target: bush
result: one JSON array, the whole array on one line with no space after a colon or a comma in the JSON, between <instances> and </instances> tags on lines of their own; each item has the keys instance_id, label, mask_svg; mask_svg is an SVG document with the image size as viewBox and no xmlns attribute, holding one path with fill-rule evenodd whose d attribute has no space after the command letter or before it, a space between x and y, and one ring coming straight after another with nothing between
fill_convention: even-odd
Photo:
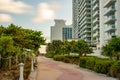
<instances>
[{"instance_id":1,"label":"bush","mask_svg":"<svg viewBox=\"0 0 120 80\"><path fill-rule=\"evenodd\" d=\"M67 55L66 54L66 58L69 58L70 63L75 64L79 64L79 56L75 55L69 55L71 56Z\"/></svg>"},{"instance_id":2,"label":"bush","mask_svg":"<svg viewBox=\"0 0 120 80\"><path fill-rule=\"evenodd\" d=\"M87 69L93 70L99 73L108 74L109 74L110 67L112 66L113 62L112 60L104 59L99 58L95 57L82 57L80 58L80 62L79 66L85 68L89 68Z\"/></svg>"},{"instance_id":3,"label":"bush","mask_svg":"<svg viewBox=\"0 0 120 80\"><path fill-rule=\"evenodd\" d=\"M67 55L56 55L52 58L57 61L62 61L66 63L79 64L79 56Z\"/></svg>"},{"instance_id":4,"label":"bush","mask_svg":"<svg viewBox=\"0 0 120 80\"><path fill-rule=\"evenodd\" d=\"M97 73L109 74L110 68L113 63L113 61L109 60L105 60L99 59L101 60L98 60L95 62L94 71L99 72Z\"/></svg>"},{"instance_id":5,"label":"bush","mask_svg":"<svg viewBox=\"0 0 120 80\"><path fill-rule=\"evenodd\" d=\"M113 65L112 65L110 69L110 73L112 77L116 77L120 78L120 61L115 62Z\"/></svg>"},{"instance_id":6,"label":"bush","mask_svg":"<svg viewBox=\"0 0 120 80\"><path fill-rule=\"evenodd\" d=\"M52 53L48 53L44 55L49 58L53 58L54 57L54 53L50 52Z\"/></svg>"},{"instance_id":7,"label":"bush","mask_svg":"<svg viewBox=\"0 0 120 80\"><path fill-rule=\"evenodd\" d=\"M94 64L97 62L94 62L98 59L95 57L88 57L86 60L86 68L93 70L94 70L94 67L92 67L96 65Z\"/></svg>"},{"instance_id":8,"label":"bush","mask_svg":"<svg viewBox=\"0 0 120 80\"><path fill-rule=\"evenodd\" d=\"M82 57L80 58L80 62L79 66L85 68L87 68L93 70L95 68L93 67L95 64L95 62L97 58L95 57Z\"/></svg>"},{"instance_id":9,"label":"bush","mask_svg":"<svg viewBox=\"0 0 120 80\"><path fill-rule=\"evenodd\" d=\"M64 55L55 55L53 58L54 60L59 61L64 61L65 57Z\"/></svg>"},{"instance_id":10,"label":"bush","mask_svg":"<svg viewBox=\"0 0 120 80\"><path fill-rule=\"evenodd\" d=\"M79 66L85 68L92 70L96 72L105 74L109 75L113 77L117 77L120 78L120 61L115 61L107 59L99 58L94 56L90 56L82 57L79 58L79 56L69 55L56 55L52 58L57 61L62 61L68 63L73 63L78 64L79 62Z\"/></svg>"},{"instance_id":11,"label":"bush","mask_svg":"<svg viewBox=\"0 0 120 80\"><path fill-rule=\"evenodd\" d=\"M86 68L86 58L80 58L80 61L79 66L85 68Z\"/></svg>"},{"instance_id":12,"label":"bush","mask_svg":"<svg viewBox=\"0 0 120 80\"><path fill-rule=\"evenodd\" d=\"M5 69L9 69L9 59L1 59L0 62L0 69L7 70Z\"/></svg>"}]
</instances>

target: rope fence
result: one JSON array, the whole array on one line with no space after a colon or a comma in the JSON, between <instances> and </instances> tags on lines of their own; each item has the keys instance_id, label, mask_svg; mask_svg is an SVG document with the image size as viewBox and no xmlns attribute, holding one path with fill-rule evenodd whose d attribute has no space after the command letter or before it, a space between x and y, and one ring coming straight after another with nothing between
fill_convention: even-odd
<instances>
[{"instance_id":1,"label":"rope fence","mask_svg":"<svg viewBox=\"0 0 120 80\"><path fill-rule=\"evenodd\" d=\"M22 62L23 64L27 58L30 58L30 55L24 56L25 55L17 56L11 56L6 58L2 57L1 56L0 54L0 68L7 68L11 69L11 66L14 65L18 66L18 64Z\"/></svg>"},{"instance_id":2,"label":"rope fence","mask_svg":"<svg viewBox=\"0 0 120 80\"><path fill-rule=\"evenodd\" d=\"M16 65L20 70L19 80L24 80L23 74L24 66L24 61L31 56L27 55L29 56L11 56L6 58L2 57L1 56L0 54L0 68L4 68L8 69L6 68L11 69L13 65L14 67ZM36 58L35 57L30 59L31 60L30 64L31 62L31 72L35 71L34 70L34 63L36 63Z\"/></svg>"}]
</instances>

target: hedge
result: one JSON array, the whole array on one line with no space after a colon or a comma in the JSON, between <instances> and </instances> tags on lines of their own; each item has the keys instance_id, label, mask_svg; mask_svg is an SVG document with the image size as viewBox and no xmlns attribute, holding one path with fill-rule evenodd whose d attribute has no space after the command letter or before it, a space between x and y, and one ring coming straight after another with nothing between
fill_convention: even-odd
<instances>
[{"instance_id":1,"label":"hedge","mask_svg":"<svg viewBox=\"0 0 120 80\"><path fill-rule=\"evenodd\" d=\"M79 66L85 68L87 68L96 72L106 74L113 77L120 77L120 61L115 61L107 59L105 59L94 57L81 57L80 60Z\"/></svg>"},{"instance_id":2,"label":"hedge","mask_svg":"<svg viewBox=\"0 0 120 80\"><path fill-rule=\"evenodd\" d=\"M94 71L99 73L106 74L113 77L117 77L120 78L120 61L115 61L108 59L104 58L106 59L96 57L94 56L81 57L74 55L56 55L52 58L57 61L62 61L68 63L79 64L80 67L86 68Z\"/></svg>"},{"instance_id":3,"label":"hedge","mask_svg":"<svg viewBox=\"0 0 120 80\"><path fill-rule=\"evenodd\" d=\"M63 62L75 64L79 64L79 56L72 55L68 56L70 55L55 55L53 58L54 60L59 61L63 61Z\"/></svg>"},{"instance_id":4,"label":"hedge","mask_svg":"<svg viewBox=\"0 0 120 80\"><path fill-rule=\"evenodd\" d=\"M112 77L118 77L120 80L120 61L115 62L113 65L112 65L110 69L110 73Z\"/></svg>"}]
</instances>

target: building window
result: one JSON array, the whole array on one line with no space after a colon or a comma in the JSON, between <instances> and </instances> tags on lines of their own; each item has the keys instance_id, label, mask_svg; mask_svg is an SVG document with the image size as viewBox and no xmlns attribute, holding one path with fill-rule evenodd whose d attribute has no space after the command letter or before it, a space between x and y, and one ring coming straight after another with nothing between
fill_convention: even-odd
<instances>
[{"instance_id":1,"label":"building window","mask_svg":"<svg viewBox=\"0 0 120 80\"><path fill-rule=\"evenodd\" d=\"M62 32L63 41L70 39L72 39L72 28L64 28L63 27Z\"/></svg>"}]
</instances>

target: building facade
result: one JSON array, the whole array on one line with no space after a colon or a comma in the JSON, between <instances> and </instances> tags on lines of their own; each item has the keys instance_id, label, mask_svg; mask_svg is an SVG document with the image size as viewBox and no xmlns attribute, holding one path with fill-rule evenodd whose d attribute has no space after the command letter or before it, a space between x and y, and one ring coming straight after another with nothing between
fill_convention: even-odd
<instances>
[{"instance_id":1,"label":"building facade","mask_svg":"<svg viewBox=\"0 0 120 80\"><path fill-rule=\"evenodd\" d=\"M120 3L120 0L73 0L73 29L74 33L72 34L78 35L78 38L82 39L94 45L96 45L96 47L97 49L102 47L104 45L112 38L116 36L120 36L120 5L119 7ZM77 31L76 33L74 32Z\"/></svg>"},{"instance_id":2,"label":"building facade","mask_svg":"<svg viewBox=\"0 0 120 80\"><path fill-rule=\"evenodd\" d=\"M91 44L92 37L91 39L92 35L91 37L91 19L92 21L91 12L91 8L92 4L91 6L91 0L73 0L73 9L74 7L73 12L73 29L74 27L73 31L76 33L74 33L75 35L75 39L77 34L77 38L78 38L82 39ZM75 8L76 6L76 10Z\"/></svg>"},{"instance_id":3,"label":"building facade","mask_svg":"<svg viewBox=\"0 0 120 80\"><path fill-rule=\"evenodd\" d=\"M69 26L65 26L67 27L63 27L62 30L62 40L64 41L70 39L72 39L72 28L69 28Z\"/></svg>"},{"instance_id":4,"label":"building facade","mask_svg":"<svg viewBox=\"0 0 120 80\"><path fill-rule=\"evenodd\" d=\"M55 40L59 40L64 41L70 39L72 39L72 26L70 25L66 25L65 22L67 21L60 19L62 20L58 19L53 20L55 21L55 25L51 27L51 41Z\"/></svg>"},{"instance_id":5,"label":"building facade","mask_svg":"<svg viewBox=\"0 0 120 80\"><path fill-rule=\"evenodd\" d=\"M100 9L99 5L100 7L99 1L101 0L92 0L92 4L91 2L92 6L92 43L95 47L96 45L97 50L100 46Z\"/></svg>"},{"instance_id":6,"label":"building facade","mask_svg":"<svg viewBox=\"0 0 120 80\"><path fill-rule=\"evenodd\" d=\"M107 40L109 40L114 37L116 36L120 36L120 5L119 7L120 3L120 0L102 0L100 1L101 5L100 7L101 15L100 13L101 16L100 17L101 21L100 19L101 26L100 24L101 30L101 36L100 41L101 47L109 41Z\"/></svg>"},{"instance_id":7,"label":"building facade","mask_svg":"<svg viewBox=\"0 0 120 80\"><path fill-rule=\"evenodd\" d=\"M79 10L78 7L79 9L78 5L78 3L79 5L78 0L74 0L72 1L73 5L72 3L72 8L73 12L72 10L73 17L72 15L73 28L73 34L74 32L73 37L74 39L78 39L78 23L79 15L78 14Z\"/></svg>"}]
</instances>

